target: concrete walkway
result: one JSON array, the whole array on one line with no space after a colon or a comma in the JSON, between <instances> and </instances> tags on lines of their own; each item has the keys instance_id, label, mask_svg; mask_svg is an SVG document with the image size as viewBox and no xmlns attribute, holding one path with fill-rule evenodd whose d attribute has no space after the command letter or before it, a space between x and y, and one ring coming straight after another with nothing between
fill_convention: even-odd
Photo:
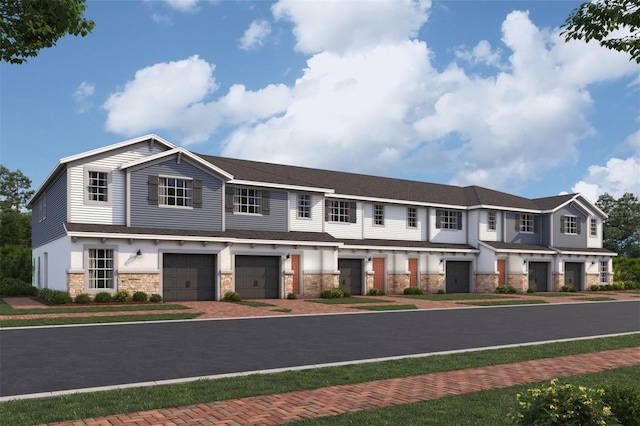
<instances>
[{"instance_id":1,"label":"concrete walkway","mask_svg":"<svg viewBox=\"0 0 640 426\"><path fill-rule=\"evenodd\" d=\"M92 425L274 425L303 420L424 401L485 390L546 381L583 373L599 372L620 367L640 365L640 347L622 349L469 369L346 385L221 401L181 407L153 410L51 424L73 426Z\"/></svg>"}]
</instances>

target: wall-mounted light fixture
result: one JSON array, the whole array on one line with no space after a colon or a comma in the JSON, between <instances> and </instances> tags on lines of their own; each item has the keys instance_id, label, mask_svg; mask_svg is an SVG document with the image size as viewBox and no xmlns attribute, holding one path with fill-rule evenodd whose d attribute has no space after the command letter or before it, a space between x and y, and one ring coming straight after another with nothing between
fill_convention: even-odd
<instances>
[{"instance_id":1,"label":"wall-mounted light fixture","mask_svg":"<svg viewBox=\"0 0 640 426\"><path fill-rule=\"evenodd\" d=\"M285 259L289 259L291 258L291 254L289 253L288 252L285 256Z\"/></svg>"},{"instance_id":2,"label":"wall-mounted light fixture","mask_svg":"<svg viewBox=\"0 0 640 426\"><path fill-rule=\"evenodd\" d=\"M142 254L140 249L138 249L136 253L136 256L141 256Z\"/></svg>"},{"instance_id":3,"label":"wall-mounted light fixture","mask_svg":"<svg viewBox=\"0 0 640 426\"><path fill-rule=\"evenodd\" d=\"M441 265L444 261L444 259L442 258L441 259L440 257L439 262Z\"/></svg>"},{"instance_id":4,"label":"wall-mounted light fixture","mask_svg":"<svg viewBox=\"0 0 640 426\"><path fill-rule=\"evenodd\" d=\"M527 264L527 260L523 260L523 265L526 265Z\"/></svg>"},{"instance_id":5,"label":"wall-mounted light fixture","mask_svg":"<svg viewBox=\"0 0 640 426\"><path fill-rule=\"evenodd\" d=\"M370 256L369 256L366 258L367 262L371 262L372 261L372 257Z\"/></svg>"},{"instance_id":6,"label":"wall-mounted light fixture","mask_svg":"<svg viewBox=\"0 0 640 426\"><path fill-rule=\"evenodd\" d=\"M595 261L591 261L591 265L594 265L595 263Z\"/></svg>"}]
</instances>

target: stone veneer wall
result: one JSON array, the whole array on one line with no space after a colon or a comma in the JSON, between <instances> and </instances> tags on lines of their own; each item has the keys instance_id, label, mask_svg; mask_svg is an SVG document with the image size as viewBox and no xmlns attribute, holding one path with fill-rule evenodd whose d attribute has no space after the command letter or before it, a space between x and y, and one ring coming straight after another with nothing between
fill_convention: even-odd
<instances>
[{"instance_id":1,"label":"stone veneer wall","mask_svg":"<svg viewBox=\"0 0 640 426\"><path fill-rule=\"evenodd\" d=\"M600 282L600 274L587 274L586 277L586 290L589 290L592 285L600 285L604 284Z\"/></svg>"},{"instance_id":2,"label":"stone veneer wall","mask_svg":"<svg viewBox=\"0 0 640 426\"><path fill-rule=\"evenodd\" d=\"M370 273L367 273L366 276L366 283L365 294L368 294L369 290L374 288L374 274Z\"/></svg>"},{"instance_id":3,"label":"stone veneer wall","mask_svg":"<svg viewBox=\"0 0 640 426\"><path fill-rule=\"evenodd\" d=\"M304 297L318 297L322 291L330 289L339 286L339 274L304 274L303 279Z\"/></svg>"},{"instance_id":4,"label":"stone veneer wall","mask_svg":"<svg viewBox=\"0 0 640 426\"><path fill-rule=\"evenodd\" d=\"M404 274L387 274L387 285L389 294L403 294L404 289L410 287L410 277L408 273Z\"/></svg>"},{"instance_id":5,"label":"stone veneer wall","mask_svg":"<svg viewBox=\"0 0 640 426\"><path fill-rule=\"evenodd\" d=\"M497 288L499 280L499 276L496 274L475 274L475 293L495 293L495 289Z\"/></svg>"},{"instance_id":6,"label":"stone veneer wall","mask_svg":"<svg viewBox=\"0 0 640 426\"><path fill-rule=\"evenodd\" d=\"M157 273L152 274L146 273L118 273L118 284L117 291L127 291L131 295L136 292L141 291L146 293L149 295L156 294L160 294L160 275Z\"/></svg>"},{"instance_id":7,"label":"stone veneer wall","mask_svg":"<svg viewBox=\"0 0 640 426\"><path fill-rule=\"evenodd\" d=\"M293 293L293 272L289 273L285 273L284 278L284 294L281 296L284 298L288 295L292 293Z\"/></svg>"},{"instance_id":8,"label":"stone veneer wall","mask_svg":"<svg viewBox=\"0 0 640 426\"><path fill-rule=\"evenodd\" d=\"M420 276L420 287L424 293L436 293L440 290L444 290L444 284L445 280L444 278L444 274L424 274Z\"/></svg>"},{"instance_id":9,"label":"stone veneer wall","mask_svg":"<svg viewBox=\"0 0 640 426\"><path fill-rule=\"evenodd\" d=\"M67 290L69 294L74 299L77 295L85 292L84 273L67 273Z\"/></svg>"},{"instance_id":10,"label":"stone veneer wall","mask_svg":"<svg viewBox=\"0 0 640 426\"><path fill-rule=\"evenodd\" d=\"M564 274L553 274L553 286L551 290L551 291L555 292L559 292L561 287L564 285Z\"/></svg>"},{"instance_id":11,"label":"stone veneer wall","mask_svg":"<svg viewBox=\"0 0 640 426\"><path fill-rule=\"evenodd\" d=\"M528 282L527 275L521 274L509 274L507 278L508 284L506 284L515 288L517 292L521 292L522 293L527 291L528 287Z\"/></svg>"},{"instance_id":12,"label":"stone veneer wall","mask_svg":"<svg viewBox=\"0 0 640 426\"><path fill-rule=\"evenodd\" d=\"M221 273L220 276L220 292L221 290L220 298L224 297L225 293L229 292L230 291L234 291L233 278L233 274L231 273Z\"/></svg>"}]
</instances>

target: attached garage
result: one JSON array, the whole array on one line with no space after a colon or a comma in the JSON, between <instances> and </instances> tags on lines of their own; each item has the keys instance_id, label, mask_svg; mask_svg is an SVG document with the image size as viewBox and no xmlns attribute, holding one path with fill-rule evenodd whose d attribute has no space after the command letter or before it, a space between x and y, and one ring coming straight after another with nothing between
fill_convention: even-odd
<instances>
[{"instance_id":1,"label":"attached garage","mask_svg":"<svg viewBox=\"0 0 640 426\"><path fill-rule=\"evenodd\" d=\"M164 253L163 258L162 280L163 290L163 301L200 301L215 300L216 268L216 256L211 254L180 254Z\"/></svg>"},{"instance_id":2,"label":"attached garage","mask_svg":"<svg viewBox=\"0 0 640 426\"><path fill-rule=\"evenodd\" d=\"M548 269L549 263L545 262L529 262L528 287L536 292L544 292L548 291Z\"/></svg>"},{"instance_id":3,"label":"attached garage","mask_svg":"<svg viewBox=\"0 0 640 426\"><path fill-rule=\"evenodd\" d=\"M446 293L470 293L470 274L471 262L467 261L446 261L445 289Z\"/></svg>"},{"instance_id":4,"label":"attached garage","mask_svg":"<svg viewBox=\"0 0 640 426\"><path fill-rule=\"evenodd\" d=\"M278 256L245 256L237 255L235 258L235 291L244 299L278 299L280 296L280 280L281 258Z\"/></svg>"},{"instance_id":5,"label":"attached garage","mask_svg":"<svg viewBox=\"0 0 640 426\"><path fill-rule=\"evenodd\" d=\"M348 291L353 295L362 295L362 289L363 285L362 276L363 278L362 269L363 263L362 259L338 259L338 267L340 271L340 288Z\"/></svg>"},{"instance_id":6,"label":"attached garage","mask_svg":"<svg viewBox=\"0 0 640 426\"><path fill-rule=\"evenodd\" d=\"M566 262L565 264L564 285L571 287L573 287L578 291L582 290L582 264L573 262Z\"/></svg>"}]
</instances>

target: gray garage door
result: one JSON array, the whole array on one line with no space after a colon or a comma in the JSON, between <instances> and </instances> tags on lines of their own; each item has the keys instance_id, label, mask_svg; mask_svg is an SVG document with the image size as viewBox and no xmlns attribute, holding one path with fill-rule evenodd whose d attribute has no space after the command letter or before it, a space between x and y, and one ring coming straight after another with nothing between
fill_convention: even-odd
<instances>
[{"instance_id":1,"label":"gray garage door","mask_svg":"<svg viewBox=\"0 0 640 426\"><path fill-rule=\"evenodd\" d=\"M445 289L447 293L470 293L470 266L471 262L465 261L446 261Z\"/></svg>"},{"instance_id":2,"label":"gray garage door","mask_svg":"<svg viewBox=\"0 0 640 426\"><path fill-rule=\"evenodd\" d=\"M235 256L235 284L236 292L244 299L276 299L280 297L280 272L281 258L273 256Z\"/></svg>"},{"instance_id":3,"label":"gray garage door","mask_svg":"<svg viewBox=\"0 0 640 426\"><path fill-rule=\"evenodd\" d=\"M529 288L537 292L546 292L548 288L548 262L529 262L529 271L528 282Z\"/></svg>"},{"instance_id":4,"label":"gray garage door","mask_svg":"<svg viewBox=\"0 0 640 426\"><path fill-rule=\"evenodd\" d=\"M565 264L564 285L568 286L573 287L577 290L582 290L582 263L566 262Z\"/></svg>"},{"instance_id":5,"label":"gray garage door","mask_svg":"<svg viewBox=\"0 0 640 426\"><path fill-rule=\"evenodd\" d=\"M167 254L163 254L163 301L192 301L215 300L215 278L216 256L207 254Z\"/></svg>"},{"instance_id":6,"label":"gray garage door","mask_svg":"<svg viewBox=\"0 0 640 426\"><path fill-rule=\"evenodd\" d=\"M338 259L338 267L340 271L340 276L339 281L341 289L348 291L353 295L362 295L362 259Z\"/></svg>"}]
</instances>

